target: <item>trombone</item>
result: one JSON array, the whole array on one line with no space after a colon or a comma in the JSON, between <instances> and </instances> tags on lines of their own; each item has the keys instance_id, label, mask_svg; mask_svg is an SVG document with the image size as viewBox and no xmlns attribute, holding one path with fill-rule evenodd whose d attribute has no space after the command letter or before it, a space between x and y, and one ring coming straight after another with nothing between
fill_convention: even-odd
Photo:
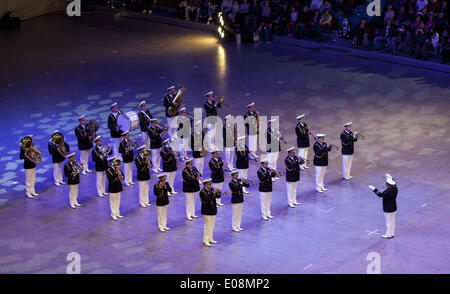
<instances>
[{"instance_id":1,"label":"trombone","mask_svg":"<svg viewBox=\"0 0 450 294\"><path fill-rule=\"evenodd\" d=\"M217 102L222 104L226 106L231 108L232 106L224 102L225 98L226 97L222 96L220 97L215 97L213 98L216 103L217 103Z\"/></svg>"}]
</instances>

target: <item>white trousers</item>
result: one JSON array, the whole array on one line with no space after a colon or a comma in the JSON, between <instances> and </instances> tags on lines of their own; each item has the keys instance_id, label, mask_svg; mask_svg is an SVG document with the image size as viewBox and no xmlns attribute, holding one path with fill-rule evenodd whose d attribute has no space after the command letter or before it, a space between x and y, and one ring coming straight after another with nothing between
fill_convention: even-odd
<instances>
[{"instance_id":1,"label":"white trousers","mask_svg":"<svg viewBox=\"0 0 450 294\"><path fill-rule=\"evenodd\" d=\"M193 159L194 163L194 165L197 169L202 175L203 177L204 163L204 157L199 157L201 158L195 158Z\"/></svg>"},{"instance_id":2,"label":"white trousers","mask_svg":"<svg viewBox=\"0 0 450 294\"><path fill-rule=\"evenodd\" d=\"M189 149L189 138L179 138L180 150L182 154L181 158L187 158L187 152Z\"/></svg>"},{"instance_id":3,"label":"white trousers","mask_svg":"<svg viewBox=\"0 0 450 294\"><path fill-rule=\"evenodd\" d=\"M128 162L130 163L123 163L124 165L124 178L125 184L130 184L132 181L132 162Z\"/></svg>"},{"instance_id":4,"label":"white trousers","mask_svg":"<svg viewBox=\"0 0 450 294\"><path fill-rule=\"evenodd\" d=\"M295 203L297 203L297 198L296 200L297 192L298 182L286 182L287 189L287 193L288 205L292 206Z\"/></svg>"},{"instance_id":5,"label":"white trousers","mask_svg":"<svg viewBox=\"0 0 450 294\"><path fill-rule=\"evenodd\" d=\"M190 193L186 192L185 194L186 198L186 214L187 218L191 217L195 215L195 194L197 193Z\"/></svg>"},{"instance_id":6,"label":"white trousers","mask_svg":"<svg viewBox=\"0 0 450 294\"><path fill-rule=\"evenodd\" d=\"M166 118L168 129L167 133L171 139L173 138L173 134L172 121L174 118L175 117L166 117Z\"/></svg>"},{"instance_id":7,"label":"white trousers","mask_svg":"<svg viewBox=\"0 0 450 294\"><path fill-rule=\"evenodd\" d=\"M243 203L233 203L232 206L232 229L235 230L239 230L241 226L242 212L243 207Z\"/></svg>"},{"instance_id":8,"label":"white trousers","mask_svg":"<svg viewBox=\"0 0 450 294\"><path fill-rule=\"evenodd\" d=\"M207 136L206 134L207 140L208 148L212 148L212 146L215 146L215 141L216 131L215 124L209 124L207 125L208 131Z\"/></svg>"},{"instance_id":9,"label":"white trousers","mask_svg":"<svg viewBox=\"0 0 450 294\"><path fill-rule=\"evenodd\" d=\"M144 205L149 204L149 182L148 180L146 181L139 181L139 204L142 206L146 206Z\"/></svg>"},{"instance_id":10,"label":"white trousers","mask_svg":"<svg viewBox=\"0 0 450 294\"><path fill-rule=\"evenodd\" d=\"M325 166L315 166L315 175L316 189L324 188L324 178L325 172L327 167Z\"/></svg>"},{"instance_id":11,"label":"white trousers","mask_svg":"<svg viewBox=\"0 0 450 294\"><path fill-rule=\"evenodd\" d=\"M306 148L299 148L298 151L298 157L300 157L304 159L305 159L305 163L300 166L304 168L306 166L307 166L306 162L308 154L309 147L308 149L308 147Z\"/></svg>"},{"instance_id":12,"label":"white trousers","mask_svg":"<svg viewBox=\"0 0 450 294\"><path fill-rule=\"evenodd\" d=\"M277 168L277 163L279 155L279 152L269 152L267 153L269 160L269 162L268 167L276 170Z\"/></svg>"},{"instance_id":13,"label":"white trousers","mask_svg":"<svg viewBox=\"0 0 450 294\"><path fill-rule=\"evenodd\" d=\"M111 214L111 217L116 217L120 215L119 206L120 208L120 198L121 194L120 192L118 193L111 193L109 194Z\"/></svg>"},{"instance_id":14,"label":"white trousers","mask_svg":"<svg viewBox=\"0 0 450 294\"><path fill-rule=\"evenodd\" d=\"M144 144L149 151L150 148L150 139L148 135L148 132L142 132L142 138L143 146Z\"/></svg>"},{"instance_id":15,"label":"white trousers","mask_svg":"<svg viewBox=\"0 0 450 294\"><path fill-rule=\"evenodd\" d=\"M35 186L36 172L36 168L31 168L33 169L25 169L25 180L26 194L28 195L31 193L35 193Z\"/></svg>"},{"instance_id":16,"label":"white trousers","mask_svg":"<svg viewBox=\"0 0 450 294\"><path fill-rule=\"evenodd\" d=\"M60 162L62 163L53 163L53 175L55 183L62 183L63 181L63 168L64 162Z\"/></svg>"},{"instance_id":17,"label":"white trousers","mask_svg":"<svg viewBox=\"0 0 450 294\"><path fill-rule=\"evenodd\" d=\"M99 172L97 170L96 175L96 183L97 193L98 195L102 195L105 193L106 179L106 173L105 171Z\"/></svg>"},{"instance_id":18,"label":"white trousers","mask_svg":"<svg viewBox=\"0 0 450 294\"><path fill-rule=\"evenodd\" d=\"M345 178L349 178L351 170L352 163L353 157L353 155L342 155L342 176Z\"/></svg>"},{"instance_id":19,"label":"white trousers","mask_svg":"<svg viewBox=\"0 0 450 294\"><path fill-rule=\"evenodd\" d=\"M226 147L225 150L225 158L227 166L230 170L233 169L234 157L235 153L234 148Z\"/></svg>"},{"instance_id":20,"label":"white trousers","mask_svg":"<svg viewBox=\"0 0 450 294\"><path fill-rule=\"evenodd\" d=\"M223 183L223 182L221 183L212 183L212 188L215 189L213 188L220 190L218 191L222 191ZM221 203L221 198L216 198L216 202L217 204L221 204L222 202Z\"/></svg>"},{"instance_id":21,"label":"white trousers","mask_svg":"<svg viewBox=\"0 0 450 294\"><path fill-rule=\"evenodd\" d=\"M120 137L118 138L112 138L113 142L113 156L117 158L121 158L121 154L119 152L119 146L122 139Z\"/></svg>"},{"instance_id":22,"label":"white trousers","mask_svg":"<svg viewBox=\"0 0 450 294\"><path fill-rule=\"evenodd\" d=\"M384 215L385 215L386 227L386 231L385 235L390 236L394 236L395 234L395 220L396 212L388 213L385 212Z\"/></svg>"},{"instance_id":23,"label":"white trousers","mask_svg":"<svg viewBox=\"0 0 450 294\"><path fill-rule=\"evenodd\" d=\"M213 240L213 232L215 224L215 215L203 215L204 223L204 227L203 242L208 242L208 243Z\"/></svg>"},{"instance_id":24,"label":"white trousers","mask_svg":"<svg viewBox=\"0 0 450 294\"><path fill-rule=\"evenodd\" d=\"M167 181L169 184L169 186L173 189L171 190L175 192L174 186L174 182L176 174L176 170L175 172L166 172L167 177Z\"/></svg>"},{"instance_id":25,"label":"white trousers","mask_svg":"<svg viewBox=\"0 0 450 294\"><path fill-rule=\"evenodd\" d=\"M80 163L84 164L83 165L83 170L86 172L88 169L88 162L89 158L90 150L80 150Z\"/></svg>"},{"instance_id":26,"label":"white trousers","mask_svg":"<svg viewBox=\"0 0 450 294\"><path fill-rule=\"evenodd\" d=\"M249 151L255 155L257 150L258 135L248 135L248 143Z\"/></svg>"},{"instance_id":27,"label":"white trousers","mask_svg":"<svg viewBox=\"0 0 450 294\"><path fill-rule=\"evenodd\" d=\"M153 170L159 170L160 168L160 162L161 158L160 154L161 148L156 148L158 149L151 149L152 155L151 159L152 161L153 166Z\"/></svg>"},{"instance_id":28,"label":"white trousers","mask_svg":"<svg viewBox=\"0 0 450 294\"><path fill-rule=\"evenodd\" d=\"M167 217L168 205L164 205L166 206L157 206L157 210L158 226L160 230L166 228L167 226Z\"/></svg>"},{"instance_id":29,"label":"white trousers","mask_svg":"<svg viewBox=\"0 0 450 294\"><path fill-rule=\"evenodd\" d=\"M271 215L270 207L271 205L271 200L272 192L260 192L261 211L262 217L267 217Z\"/></svg>"},{"instance_id":30,"label":"white trousers","mask_svg":"<svg viewBox=\"0 0 450 294\"><path fill-rule=\"evenodd\" d=\"M77 184L75 185L69 185L69 201L71 206L78 204L77 198L78 196L78 189L79 185Z\"/></svg>"}]
</instances>

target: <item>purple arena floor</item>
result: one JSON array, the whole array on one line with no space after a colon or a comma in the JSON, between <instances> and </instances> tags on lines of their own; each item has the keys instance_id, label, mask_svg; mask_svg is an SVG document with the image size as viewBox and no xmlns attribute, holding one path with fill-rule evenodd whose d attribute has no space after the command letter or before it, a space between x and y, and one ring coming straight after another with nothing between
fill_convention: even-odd
<instances>
[{"instance_id":1,"label":"purple arena floor","mask_svg":"<svg viewBox=\"0 0 450 294\"><path fill-rule=\"evenodd\" d=\"M172 26L123 18L115 19L106 13L74 18L52 15L25 21L20 32L1 32L0 87L1 106L0 187L0 273L66 273L68 252L78 252L81 257L81 273L366 273L368 253L375 252L381 255L381 273L450 273L450 208L449 151L450 75L355 58L332 52L318 52L274 44L270 45L244 44L238 49L234 43L219 45L211 34ZM214 237L220 242L209 249L202 245L203 221L201 217L193 222L185 220L185 199L182 192L171 198L168 215L169 233L158 232L155 199L151 192L151 208L145 209L138 207L138 185L123 188L120 213L126 217L116 222L110 218L109 200L96 197L95 173L81 177L79 199L83 206L75 211L68 206L68 186L57 187L53 185L51 160L47 152L47 142L54 129L62 130L73 151L77 149L73 130L81 113L101 122L99 133L110 144L106 121L110 103L118 101L122 111L134 109L139 101L146 99L154 115L164 119L162 98L168 85L183 83L188 89L183 96L187 108L201 107L204 93L212 89L219 95L224 95L232 108L222 108L218 114L244 115L247 104L253 101L262 115L278 115L289 147L295 143L294 128L297 114L307 113L312 131L326 133L330 142L338 144L342 123L349 121L368 138L357 143L352 173L357 178L349 182L341 180L341 155L332 150L325 180L328 192L321 194L314 191L314 168L302 172L298 198L302 205L294 209L287 207L285 182L283 178L274 184L272 211L276 219L265 222L260 217L259 194L254 185L244 205L242 233L231 231L231 203L226 195L217 217ZM386 172L394 176L399 188L396 237L389 240L380 238L385 228L381 202L368 188L369 183L383 189ZM40 196L33 200L25 198L23 163L19 160L18 145L20 138L31 133L44 157L37 170L36 188ZM177 191L181 191L180 171L185 165L180 162L175 185ZM255 181L257 167L253 162L248 177ZM285 152L280 155L278 167L283 172ZM140 141L140 131L134 131L131 136ZM200 216L200 202L197 197L196 210ZM153 174L151 185L157 180Z\"/></svg>"}]
</instances>

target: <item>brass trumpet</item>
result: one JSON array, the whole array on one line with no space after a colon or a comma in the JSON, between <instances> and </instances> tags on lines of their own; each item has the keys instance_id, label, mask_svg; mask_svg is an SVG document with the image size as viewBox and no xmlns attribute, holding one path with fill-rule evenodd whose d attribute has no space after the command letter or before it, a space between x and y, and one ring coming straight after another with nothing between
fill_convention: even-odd
<instances>
[{"instance_id":1,"label":"brass trumpet","mask_svg":"<svg viewBox=\"0 0 450 294\"><path fill-rule=\"evenodd\" d=\"M330 145L336 149L336 150L340 150L340 147L336 145L330 143Z\"/></svg>"},{"instance_id":2,"label":"brass trumpet","mask_svg":"<svg viewBox=\"0 0 450 294\"><path fill-rule=\"evenodd\" d=\"M363 139L364 141L366 136L364 136L358 132L359 133L355 136L357 137L361 137L362 141Z\"/></svg>"},{"instance_id":3,"label":"brass trumpet","mask_svg":"<svg viewBox=\"0 0 450 294\"><path fill-rule=\"evenodd\" d=\"M271 173L274 172L281 176L283 176L283 173L278 171L274 169L270 169Z\"/></svg>"}]
</instances>

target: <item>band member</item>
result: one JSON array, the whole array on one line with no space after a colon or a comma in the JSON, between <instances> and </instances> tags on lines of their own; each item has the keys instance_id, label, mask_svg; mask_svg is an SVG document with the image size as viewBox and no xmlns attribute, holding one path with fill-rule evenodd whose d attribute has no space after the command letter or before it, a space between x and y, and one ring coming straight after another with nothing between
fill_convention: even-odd
<instances>
[{"instance_id":1,"label":"band member","mask_svg":"<svg viewBox=\"0 0 450 294\"><path fill-rule=\"evenodd\" d=\"M22 146L21 145L20 152L20 159L25 161L24 162L25 178L26 196L33 199L35 197L33 196L38 196L39 194L35 192L36 167L36 163L35 163L26 156L25 157L26 151L26 147ZM27 135L23 140L28 137L31 143L32 146L32 140L32 135Z\"/></svg>"},{"instance_id":2,"label":"band member","mask_svg":"<svg viewBox=\"0 0 450 294\"><path fill-rule=\"evenodd\" d=\"M119 153L122 154L123 163L124 163L125 184L128 186L136 184L132 181L132 164L134 160L133 146L133 143L129 136L129 131L126 131L122 133L123 140L121 142L119 146Z\"/></svg>"},{"instance_id":3,"label":"band member","mask_svg":"<svg viewBox=\"0 0 450 294\"><path fill-rule=\"evenodd\" d=\"M65 159L65 155L70 152L70 148L68 144L64 140L64 136L57 130L52 133L52 136L48 144L48 151L52 157L53 167L53 173L54 181L56 186L60 186L62 184L67 184L63 180L63 168ZM52 140L58 137L62 138L62 142L58 144ZM61 147L63 150L63 152L60 151Z\"/></svg>"},{"instance_id":4,"label":"band member","mask_svg":"<svg viewBox=\"0 0 450 294\"><path fill-rule=\"evenodd\" d=\"M232 205L232 231L239 232L243 230L241 227L242 212L244 199L244 195L243 188L249 187L249 183L245 180L246 179L242 180L238 178L238 171L232 171L231 173L232 179L229 184L229 187L232 193L231 201Z\"/></svg>"},{"instance_id":5,"label":"band member","mask_svg":"<svg viewBox=\"0 0 450 294\"><path fill-rule=\"evenodd\" d=\"M172 190L170 186L166 181L166 173L158 174L159 182L154 185L154 193L156 197L157 212L158 222L159 231L163 232L171 230L167 225L167 213L169 201L169 194Z\"/></svg>"},{"instance_id":6,"label":"band member","mask_svg":"<svg viewBox=\"0 0 450 294\"><path fill-rule=\"evenodd\" d=\"M167 138L162 142L164 147L162 149L160 153L163 163L163 172L165 172L167 176L167 179L171 189L168 193L169 197L170 196L178 194L179 193L175 191L174 186L174 182L176 174L177 168L177 163L176 154L170 144L170 138Z\"/></svg>"},{"instance_id":7,"label":"band member","mask_svg":"<svg viewBox=\"0 0 450 294\"><path fill-rule=\"evenodd\" d=\"M397 208L396 202L396 198L398 193L398 189L394 180L390 174L386 174L386 188L382 193L378 189L371 185L369 187L377 196L383 198L383 210L385 215L386 227L386 233L380 237L387 238L393 238L395 234L395 219Z\"/></svg>"},{"instance_id":8,"label":"band member","mask_svg":"<svg viewBox=\"0 0 450 294\"><path fill-rule=\"evenodd\" d=\"M147 150L145 144L138 148L139 152L135 159L135 163L137 171L137 177L139 184L139 203L141 207L146 208L150 206L149 199L149 181L151 177L150 172L152 165L150 158L150 152Z\"/></svg>"},{"instance_id":9,"label":"band member","mask_svg":"<svg viewBox=\"0 0 450 294\"><path fill-rule=\"evenodd\" d=\"M219 190L211 188L211 178L203 180L204 188L200 192L200 197L202 205L201 206L201 212L203 216L204 222L204 227L203 242L205 246L211 247L211 243L214 244L218 242L213 239L213 234L215 223L215 217L217 213L217 206L216 199L221 197Z\"/></svg>"},{"instance_id":10,"label":"band member","mask_svg":"<svg viewBox=\"0 0 450 294\"><path fill-rule=\"evenodd\" d=\"M92 151L92 160L95 164L96 176L96 182L97 194L100 198L109 194L105 191L106 181L106 171L108 168L108 162L106 156L113 154L111 149L108 145L107 147L103 146L101 136L97 136L94 140L96 145Z\"/></svg>"},{"instance_id":11,"label":"band member","mask_svg":"<svg viewBox=\"0 0 450 294\"><path fill-rule=\"evenodd\" d=\"M304 159L304 162L300 167L301 170L308 169L307 163L306 161L308 156L308 152L310 145L309 139L309 135L313 133L309 130L307 123L306 125L306 116L307 115L304 114L297 116L298 123L295 130L297 137L298 157Z\"/></svg>"},{"instance_id":12,"label":"band member","mask_svg":"<svg viewBox=\"0 0 450 294\"><path fill-rule=\"evenodd\" d=\"M124 131L119 128L117 121L118 117L121 113L118 108L118 106L117 102L116 102L111 105L110 104L111 112L108 117L108 128L110 129L110 133L111 137L113 140L113 156L119 158L119 147L121 140L121 135Z\"/></svg>"},{"instance_id":13,"label":"band member","mask_svg":"<svg viewBox=\"0 0 450 294\"><path fill-rule=\"evenodd\" d=\"M198 171L196 167L193 166L193 162L192 158L185 161L186 165L182 173L183 185L183 191L186 197L186 216L188 220L194 220L191 218L196 218L199 217L195 215L195 194L200 191L200 187L199 182L201 175Z\"/></svg>"},{"instance_id":14,"label":"band member","mask_svg":"<svg viewBox=\"0 0 450 294\"><path fill-rule=\"evenodd\" d=\"M303 158L298 159L295 155L295 147L290 147L292 148L287 149L288 155L285 160L286 170L286 178L287 192L288 206L295 209L295 205L300 205L296 198L297 194L297 189L298 183L300 179L300 167L304 162Z\"/></svg>"},{"instance_id":15,"label":"band member","mask_svg":"<svg viewBox=\"0 0 450 294\"><path fill-rule=\"evenodd\" d=\"M244 115L244 119L246 122L245 124L246 128L246 132L249 138L249 150L250 150L252 154L251 156L255 158L259 157L257 154L258 139L259 129L259 112L255 110L255 103L253 102L247 105L248 112Z\"/></svg>"},{"instance_id":16,"label":"band member","mask_svg":"<svg viewBox=\"0 0 450 294\"><path fill-rule=\"evenodd\" d=\"M271 215L270 207L271 205L272 187L272 178L276 177L276 172L268 167L269 160L266 158L261 159L261 168L257 171L257 175L259 180L259 187L260 195L261 211L262 215L260 216L265 220L271 219L275 218Z\"/></svg>"},{"instance_id":17,"label":"band member","mask_svg":"<svg viewBox=\"0 0 450 294\"><path fill-rule=\"evenodd\" d=\"M191 145L192 153L194 160L194 165L201 174L203 174L204 166L204 158L206 154L205 149L203 145L204 136L205 136L203 131L202 130L201 121L197 121L194 125L194 130L191 136Z\"/></svg>"},{"instance_id":18,"label":"band member","mask_svg":"<svg viewBox=\"0 0 450 294\"><path fill-rule=\"evenodd\" d=\"M317 134L317 140L313 146L314 154L314 159L313 163L315 167L315 173L316 191L321 193L328 190L324 186L324 182L323 184L325 172L328 165L328 153L332 148L331 144L327 145L325 142L325 134Z\"/></svg>"},{"instance_id":19,"label":"band member","mask_svg":"<svg viewBox=\"0 0 450 294\"><path fill-rule=\"evenodd\" d=\"M110 202L111 215L112 219L116 221L120 218L124 218L120 214L120 200L121 192L123 191L122 182L124 178L124 174L120 169L121 160L114 157L107 159L110 163L110 167L107 169L106 173L108 180L108 187Z\"/></svg>"},{"instance_id":20,"label":"band member","mask_svg":"<svg viewBox=\"0 0 450 294\"><path fill-rule=\"evenodd\" d=\"M176 135L179 139L180 151L180 161L184 162L188 157L187 156L187 152L189 149L189 142L190 136L192 132L193 122L193 118L187 115L186 111L186 107L181 107L179 111L180 116L179 117L179 124ZM186 130L184 130L184 129L185 124L186 126ZM187 128L188 124L191 128Z\"/></svg>"},{"instance_id":21,"label":"band member","mask_svg":"<svg viewBox=\"0 0 450 294\"><path fill-rule=\"evenodd\" d=\"M82 174L84 175L88 172L92 172L92 170L89 170L88 165L89 156L90 152L93 147L91 140L94 138L90 138L90 129L86 124L85 115L83 115L78 118L80 123L75 129L75 134L77 138L78 142L78 148L80 152L80 162L83 166Z\"/></svg>"},{"instance_id":22,"label":"band member","mask_svg":"<svg viewBox=\"0 0 450 294\"><path fill-rule=\"evenodd\" d=\"M269 168L276 170L279 154L280 150L281 152L281 148L280 139L282 138L280 133L272 127L272 123L276 120L272 119L267 121L268 122L267 135L266 133L267 143L267 154L269 162ZM278 180L281 178L275 177L271 179L274 181ZM273 142L273 147L272 145Z\"/></svg>"},{"instance_id":23,"label":"band member","mask_svg":"<svg viewBox=\"0 0 450 294\"><path fill-rule=\"evenodd\" d=\"M146 147L148 149L150 149L150 140L147 132L149 127L150 127L150 121L153 117L149 110L146 107L146 102L145 100L140 102L138 106L140 110L138 114L143 143Z\"/></svg>"},{"instance_id":24,"label":"band member","mask_svg":"<svg viewBox=\"0 0 450 294\"><path fill-rule=\"evenodd\" d=\"M340 138L342 146L342 160L343 158L342 165L342 174L344 179L347 180L353 179L354 177L350 175L353 157L354 151L354 144L358 139L358 132L352 133L351 129L352 125L352 122L348 122L344 124L344 131L341 133Z\"/></svg>"},{"instance_id":25,"label":"band member","mask_svg":"<svg viewBox=\"0 0 450 294\"><path fill-rule=\"evenodd\" d=\"M221 158L220 157L218 152L218 148L214 148L216 149L211 150L212 156L211 160L209 162L209 168L211 172L212 184L212 188L222 191L223 184L224 180L224 171L225 165ZM222 204L220 198L218 198L217 201L217 206L222 206L225 204Z\"/></svg>"},{"instance_id":26,"label":"band member","mask_svg":"<svg viewBox=\"0 0 450 294\"><path fill-rule=\"evenodd\" d=\"M225 150L225 159L228 171L233 171L234 169L233 165L235 152L235 148L237 137L237 129L236 125L231 123L232 119L231 113L225 117L225 124L223 127L223 138Z\"/></svg>"},{"instance_id":27,"label":"band member","mask_svg":"<svg viewBox=\"0 0 450 294\"><path fill-rule=\"evenodd\" d=\"M167 89L168 93L164 96L164 106L166 109L166 114L167 124L169 128L169 135L172 139L173 132L172 127L172 119L180 114L179 113L178 110L175 115L170 115L169 112L169 107L177 106L176 105L173 101L176 95L175 86L171 86Z\"/></svg>"},{"instance_id":28,"label":"band member","mask_svg":"<svg viewBox=\"0 0 450 294\"><path fill-rule=\"evenodd\" d=\"M251 155L249 151L249 147L245 144L245 140L246 136L242 136L238 137L238 142L236 146L236 167L239 171L239 177L242 179L247 179L248 175L249 163L249 159ZM246 190L246 187L243 187L243 191L246 195L250 193Z\"/></svg>"},{"instance_id":29,"label":"band member","mask_svg":"<svg viewBox=\"0 0 450 294\"><path fill-rule=\"evenodd\" d=\"M162 146L162 138L161 136L167 132L159 126L157 118L153 118L152 120L151 118L151 126L149 130L148 129L148 134L150 138L150 146L152 155L153 171L154 173L158 173L163 171L160 167L160 153Z\"/></svg>"},{"instance_id":30,"label":"band member","mask_svg":"<svg viewBox=\"0 0 450 294\"><path fill-rule=\"evenodd\" d=\"M208 130L207 139L208 148L212 149L213 148L215 147L215 138L216 134L215 123L217 122L217 118L211 118L213 117L217 117L217 109L222 107L221 106L221 102L216 100L213 95L213 90L205 94L206 102L204 103L204 107L206 114L206 118L211 117L207 125Z\"/></svg>"},{"instance_id":31,"label":"band member","mask_svg":"<svg viewBox=\"0 0 450 294\"><path fill-rule=\"evenodd\" d=\"M82 205L77 202L79 184L80 182L79 172L80 172L82 168L75 160L75 152L74 152L68 155L68 161L64 166L64 173L67 178L67 182L69 186L69 197L70 207L74 209L81 206Z\"/></svg>"}]
</instances>

